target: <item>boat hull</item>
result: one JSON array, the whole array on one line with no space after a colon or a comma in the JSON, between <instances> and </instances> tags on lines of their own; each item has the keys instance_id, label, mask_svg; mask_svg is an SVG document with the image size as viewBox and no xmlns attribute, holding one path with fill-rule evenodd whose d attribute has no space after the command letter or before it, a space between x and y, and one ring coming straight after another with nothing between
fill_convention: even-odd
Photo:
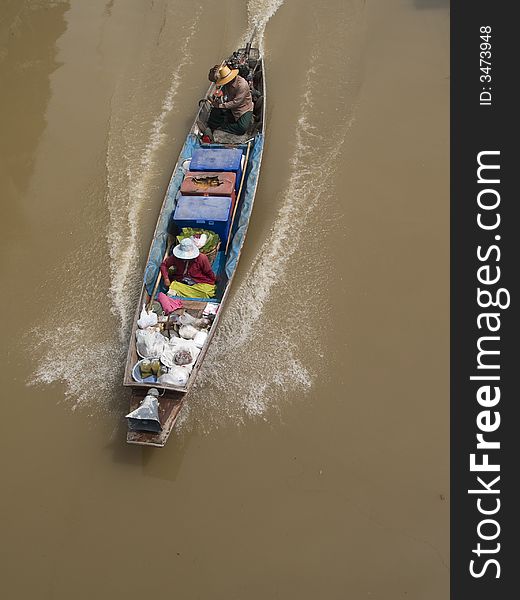
<instances>
[{"instance_id":1,"label":"boat hull","mask_svg":"<svg viewBox=\"0 0 520 600\"><path fill-rule=\"evenodd\" d=\"M205 128L204 121L207 117L210 109L207 101L201 102L199 111L174 168L159 216L147 261L144 283L134 318L126 364L123 385L133 388L130 404L131 411L137 408L149 389L153 387L157 388L161 395L159 399L159 418L162 428L160 433L128 430L127 443L160 447L165 445L197 376L214 335L233 281L244 244L258 184L260 168L263 151L265 120L265 84L263 61L259 59L263 97L261 114L257 121L253 137L245 141L241 140L234 144L205 144L201 140ZM184 165L197 147L231 147L241 148L246 159L243 171L244 189L238 192L236 216L231 232L232 242L222 255L222 268L218 276L220 288L218 295L219 308L209 332L207 339L195 363L187 384L184 388L174 388L158 384L136 382L132 375L133 367L139 359L136 349L135 338L137 323L142 306L148 304L155 295L160 277L158 266L163 257L175 240L166 229L185 173ZM194 300L183 300L184 307L194 316L200 316L206 305L206 301ZM213 83L208 90L207 99L214 89Z\"/></svg>"}]
</instances>

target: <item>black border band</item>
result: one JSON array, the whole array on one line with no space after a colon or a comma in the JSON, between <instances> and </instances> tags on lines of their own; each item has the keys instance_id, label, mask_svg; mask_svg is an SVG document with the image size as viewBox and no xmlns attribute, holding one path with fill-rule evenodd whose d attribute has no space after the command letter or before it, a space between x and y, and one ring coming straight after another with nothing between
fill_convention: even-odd
<instances>
[{"instance_id":1,"label":"black border band","mask_svg":"<svg viewBox=\"0 0 520 600\"><path fill-rule=\"evenodd\" d=\"M520 200L513 184L519 169L514 148L518 119L513 104L516 100L513 92L516 56L520 56L513 33L517 25L513 16L513 3L467 0L452 3L451 14L451 562L451 600L499 600L518 596L514 580L520 573L517 556L516 534L518 530L517 512L520 508L517 480L517 459L520 441L519 397L515 376L520 367L516 336L520 333L516 306L519 298L517 281L520 231L513 214Z\"/></svg>"}]
</instances>

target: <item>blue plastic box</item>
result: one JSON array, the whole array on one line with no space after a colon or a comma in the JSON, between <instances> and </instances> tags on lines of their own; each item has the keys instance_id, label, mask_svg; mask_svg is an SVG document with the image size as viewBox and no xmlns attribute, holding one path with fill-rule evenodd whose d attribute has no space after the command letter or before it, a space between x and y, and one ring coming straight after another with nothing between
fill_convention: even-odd
<instances>
[{"instance_id":1,"label":"blue plastic box","mask_svg":"<svg viewBox=\"0 0 520 600\"><path fill-rule=\"evenodd\" d=\"M232 201L231 197L221 196L181 196L178 198L177 203L173 216L173 221L180 230L182 227L201 228L216 232L219 236L223 245L227 242L230 228Z\"/></svg>"},{"instance_id":2,"label":"blue plastic box","mask_svg":"<svg viewBox=\"0 0 520 600\"><path fill-rule=\"evenodd\" d=\"M243 152L238 148L199 148L194 151L190 164L190 171L209 171L214 172L223 171L236 173L235 189L238 191L242 175L242 160Z\"/></svg>"}]
</instances>

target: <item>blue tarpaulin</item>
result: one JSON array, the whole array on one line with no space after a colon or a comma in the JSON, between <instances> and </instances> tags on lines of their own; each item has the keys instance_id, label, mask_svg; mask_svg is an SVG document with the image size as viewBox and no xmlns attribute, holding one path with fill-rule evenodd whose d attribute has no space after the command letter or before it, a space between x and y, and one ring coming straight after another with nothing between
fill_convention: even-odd
<instances>
[{"instance_id":1,"label":"blue tarpaulin","mask_svg":"<svg viewBox=\"0 0 520 600\"><path fill-rule=\"evenodd\" d=\"M249 164L246 170L246 178L240 201L241 205L240 209L240 216L237 223L235 223L232 232L233 238L229 250L225 268L226 276L230 279L236 268L240 251L243 245L248 225L251 215L256 188L256 183L258 178L264 139L262 133L255 137L254 145L250 151Z\"/></svg>"},{"instance_id":2,"label":"blue tarpaulin","mask_svg":"<svg viewBox=\"0 0 520 600\"><path fill-rule=\"evenodd\" d=\"M196 135L189 134L182 149L174 172L170 181L163 206L159 217L155 234L151 247L144 275L144 284L149 295L151 295L159 272L159 268L166 252L168 233L168 223L175 206L176 197L180 188L184 175L182 164L185 160L190 159L194 150L201 145Z\"/></svg>"}]
</instances>

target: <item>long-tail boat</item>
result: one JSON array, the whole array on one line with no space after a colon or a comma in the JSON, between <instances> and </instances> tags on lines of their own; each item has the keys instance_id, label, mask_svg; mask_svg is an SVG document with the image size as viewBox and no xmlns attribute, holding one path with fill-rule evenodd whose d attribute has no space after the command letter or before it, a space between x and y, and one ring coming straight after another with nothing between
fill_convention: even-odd
<instances>
[{"instance_id":1,"label":"long-tail boat","mask_svg":"<svg viewBox=\"0 0 520 600\"><path fill-rule=\"evenodd\" d=\"M184 403L189 401L189 395L213 337L230 291L247 233L258 183L264 143L266 96L264 62L259 50L248 43L245 48L240 48L220 64L239 68L241 74L249 83L254 104L253 120L247 132L242 137L217 131L208 137L208 119L212 106L212 100L221 93L215 82L211 83L204 99L200 101L195 120L187 136L171 176L158 218L145 269L142 288L131 331L123 384L131 388L130 412L127 416L128 426L127 443L163 447L168 439ZM185 384L158 383L157 377L145 378L139 376L139 363L141 359L136 342L136 333L139 329L138 321L143 308L150 309L155 306L158 294L168 292L162 279L160 265L177 243L178 230L172 230L172 219L181 196L180 190L189 168L192 157L201 149L233 149L241 152L240 173L236 175L236 187L233 206L229 211L228 235L213 252L212 268L217 277L215 297L209 298L178 298L183 306L165 319L169 323L185 313L199 319L207 313L212 320L204 343L190 368L189 375ZM209 175L201 174L209 189L215 182L215 174Z\"/></svg>"}]
</instances>

